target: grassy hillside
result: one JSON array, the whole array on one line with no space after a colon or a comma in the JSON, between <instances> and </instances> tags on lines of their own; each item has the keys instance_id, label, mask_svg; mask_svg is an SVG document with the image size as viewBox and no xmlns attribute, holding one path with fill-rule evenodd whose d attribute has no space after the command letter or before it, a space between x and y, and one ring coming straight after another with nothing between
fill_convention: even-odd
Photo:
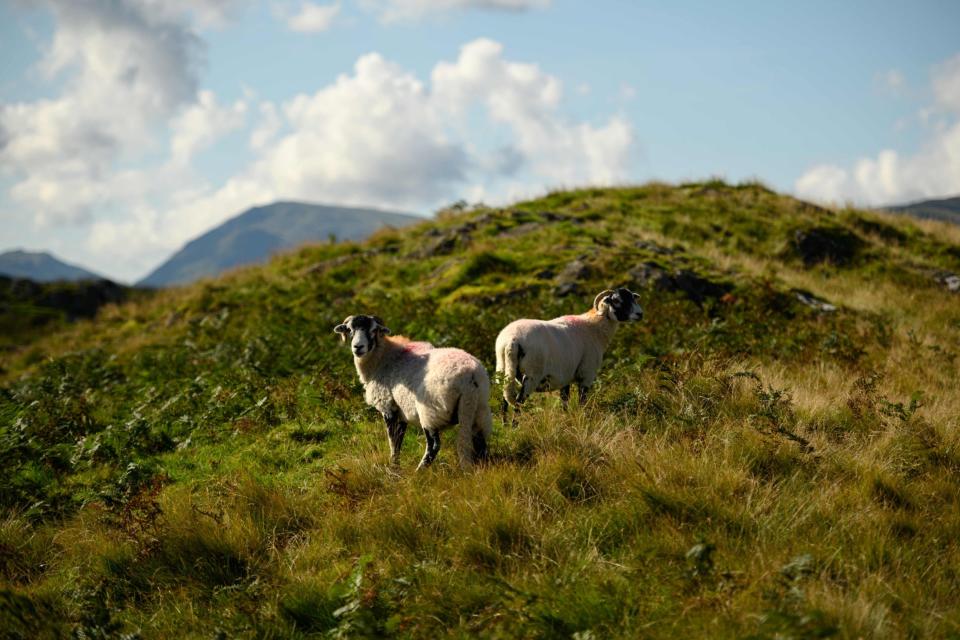
<instances>
[{"instance_id":1,"label":"grassy hillside","mask_svg":"<svg viewBox=\"0 0 960 640\"><path fill-rule=\"evenodd\" d=\"M7 357L0 396L0 627L15 637L102 637L139 632L144 637L618 637L955 637L960 631L960 398L956 388L960 301L943 283L960 269L960 232L954 227L853 210L827 211L771 192L760 185L711 183L562 192L511 207L447 212L434 223L380 233L363 244L319 245L213 281L117 307ZM491 368L497 330L517 316L548 317L585 310L598 290L625 284L639 292L647 317L616 334L592 399L564 414L555 395L536 395L516 429L495 424L491 463L472 473L459 472L449 436L433 469L413 473L423 440L407 437L399 470L391 467L381 418L365 406L350 356L331 329L350 313L375 312L397 333L469 349Z\"/></svg>"},{"instance_id":2,"label":"grassy hillside","mask_svg":"<svg viewBox=\"0 0 960 640\"><path fill-rule=\"evenodd\" d=\"M39 335L56 333L67 323L80 318L92 318L103 305L122 302L132 295L137 296L139 292L104 279L71 281L38 282L31 280L0 275L0 354L19 351ZM0 355L0 367L4 357Z\"/></svg>"}]
</instances>

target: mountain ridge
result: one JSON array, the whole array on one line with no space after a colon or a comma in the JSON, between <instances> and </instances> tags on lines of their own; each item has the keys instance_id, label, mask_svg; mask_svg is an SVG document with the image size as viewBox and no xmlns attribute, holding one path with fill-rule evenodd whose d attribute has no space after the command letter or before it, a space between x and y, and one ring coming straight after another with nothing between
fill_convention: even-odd
<instances>
[{"instance_id":1,"label":"mountain ridge","mask_svg":"<svg viewBox=\"0 0 960 640\"><path fill-rule=\"evenodd\" d=\"M0 253L0 274L13 278L22 278L40 282L92 280L105 280L103 276L79 266L71 264L60 259L48 251L29 251L22 249L14 249Z\"/></svg>"},{"instance_id":2,"label":"mountain ridge","mask_svg":"<svg viewBox=\"0 0 960 640\"><path fill-rule=\"evenodd\" d=\"M332 237L338 240L361 240L383 226L404 226L418 222L424 219L417 216L378 209L306 203L295 201L284 200L265 205L249 208L190 241L137 283L141 287L159 287L187 284L201 278L214 276L236 267L263 262L277 252L288 250L307 243L325 241Z\"/></svg>"},{"instance_id":3,"label":"mountain ridge","mask_svg":"<svg viewBox=\"0 0 960 640\"><path fill-rule=\"evenodd\" d=\"M943 198L920 200L903 204L884 207L884 210L911 215L919 218L939 220L960 225L960 195Z\"/></svg>"}]
</instances>

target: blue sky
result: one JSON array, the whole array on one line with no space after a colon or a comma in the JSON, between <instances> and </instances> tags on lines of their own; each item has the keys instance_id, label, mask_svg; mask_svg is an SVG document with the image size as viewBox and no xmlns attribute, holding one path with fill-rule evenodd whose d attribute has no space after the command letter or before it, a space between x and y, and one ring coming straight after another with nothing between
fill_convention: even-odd
<instances>
[{"instance_id":1,"label":"blue sky","mask_svg":"<svg viewBox=\"0 0 960 640\"><path fill-rule=\"evenodd\" d=\"M757 177L775 188L819 201L877 204L960 193L960 3L952 2L576 2L560 0L366 0L331 2L216 0L49 0L0 3L0 249L45 249L123 281L142 277L183 243L246 208L281 198L372 206L426 214L460 198L497 204L564 186L725 177L731 181Z\"/></svg>"}]
</instances>

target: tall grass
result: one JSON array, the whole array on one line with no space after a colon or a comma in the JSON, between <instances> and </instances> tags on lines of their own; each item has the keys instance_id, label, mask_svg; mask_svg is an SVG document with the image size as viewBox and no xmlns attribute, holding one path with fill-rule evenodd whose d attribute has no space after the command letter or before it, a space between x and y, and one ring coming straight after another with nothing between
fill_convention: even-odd
<instances>
[{"instance_id":1,"label":"tall grass","mask_svg":"<svg viewBox=\"0 0 960 640\"><path fill-rule=\"evenodd\" d=\"M866 212L818 210L755 185L711 183L560 192L504 210L463 210L409 231L380 233L366 244L309 247L256 268L117 308L4 358L0 435L0 628L10 637L352 637L890 637L950 637L960 633L960 491L960 397L955 388L960 331L960 304L928 274L958 267L954 231ZM410 432L398 467L389 466L381 420L365 407L348 352L340 350L330 328L350 313L376 311L396 332L466 348L491 365L495 333L510 319L581 311L593 294L560 299L552 293L565 264L585 255L591 272L578 283L587 293L621 283L640 289L647 320L618 331L592 397L565 412L549 393L533 397L515 429L496 425L489 463L469 473L460 472L449 433L433 469L413 472L423 441ZM845 267L826 264L810 268L784 250L794 229L824 223L843 225L865 242L864 261ZM734 283L730 295L701 302L636 281L635 266L648 261ZM840 306L833 314L806 308L790 292L797 286ZM447 233L459 239L450 252L423 251Z\"/></svg>"}]
</instances>

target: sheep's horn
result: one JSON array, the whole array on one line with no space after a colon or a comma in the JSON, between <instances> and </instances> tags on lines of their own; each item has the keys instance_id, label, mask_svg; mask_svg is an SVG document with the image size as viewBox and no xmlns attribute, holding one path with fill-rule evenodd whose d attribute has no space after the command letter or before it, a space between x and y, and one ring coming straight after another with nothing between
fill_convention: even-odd
<instances>
[{"instance_id":1,"label":"sheep's horn","mask_svg":"<svg viewBox=\"0 0 960 640\"><path fill-rule=\"evenodd\" d=\"M593 304L593 308L596 310L600 302L604 297L609 295L615 293L614 290L605 290L597 295L594 300Z\"/></svg>"}]
</instances>

